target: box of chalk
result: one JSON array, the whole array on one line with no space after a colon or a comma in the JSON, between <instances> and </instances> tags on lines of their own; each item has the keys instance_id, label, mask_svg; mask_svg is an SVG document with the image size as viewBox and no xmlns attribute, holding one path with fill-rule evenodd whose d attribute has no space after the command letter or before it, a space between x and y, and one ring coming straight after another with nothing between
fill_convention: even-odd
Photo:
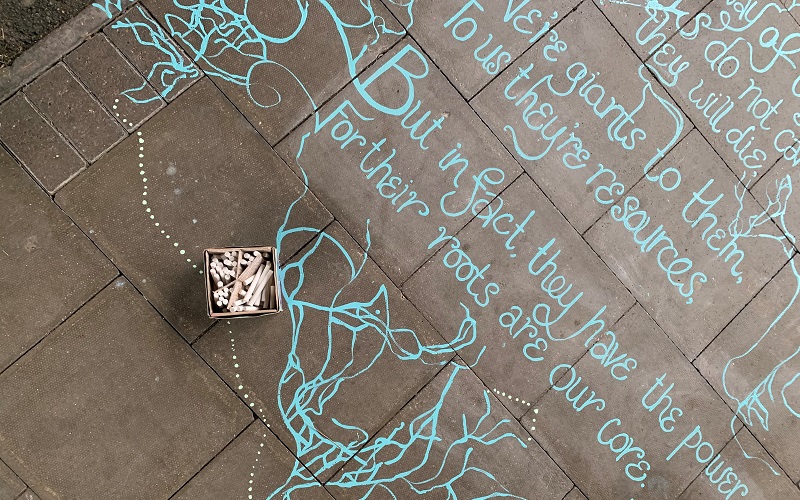
<instances>
[{"instance_id":1,"label":"box of chalk","mask_svg":"<svg viewBox=\"0 0 800 500\"><path fill-rule=\"evenodd\" d=\"M275 247L232 247L205 249L204 254L205 269L204 273L208 315L212 318L230 318L259 316L281 312L283 308L280 288L278 252Z\"/></svg>"}]
</instances>

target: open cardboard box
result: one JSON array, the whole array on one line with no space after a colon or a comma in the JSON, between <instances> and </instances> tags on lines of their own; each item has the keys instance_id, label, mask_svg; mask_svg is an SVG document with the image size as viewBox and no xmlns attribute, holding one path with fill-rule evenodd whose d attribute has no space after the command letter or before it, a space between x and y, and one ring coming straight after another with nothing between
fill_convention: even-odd
<instances>
[{"instance_id":1,"label":"open cardboard box","mask_svg":"<svg viewBox=\"0 0 800 500\"><path fill-rule=\"evenodd\" d=\"M254 317L272 314L277 314L283 310L282 297L280 289L281 284L278 278L279 274L279 263L278 252L275 247L227 247L223 248L213 248L204 250L204 273L207 308L208 315L212 318L227 318ZM214 306L213 293L214 289L211 281L210 266L212 255L223 254L228 251L233 252L240 252L244 253L258 251L265 255L267 261L272 263L272 269L274 274L275 292L275 303L276 307L272 309L266 308L253 311L242 311L238 312L224 311L215 311Z\"/></svg>"}]
</instances>

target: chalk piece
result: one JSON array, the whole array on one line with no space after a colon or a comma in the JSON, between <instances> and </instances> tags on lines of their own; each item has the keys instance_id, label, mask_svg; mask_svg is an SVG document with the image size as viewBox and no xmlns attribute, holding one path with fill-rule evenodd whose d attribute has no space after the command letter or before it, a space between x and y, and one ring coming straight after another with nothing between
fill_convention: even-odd
<instances>
[{"instance_id":1,"label":"chalk piece","mask_svg":"<svg viewBox=\"0 0 800 500\"><path fill-rule=\"evenodd\" d=\"M264 266L260 266L256 274L252 276L245 281L245 285L250 285L248 292L245 296L245 300L249 301L263 273L265 268Z\"/></svg>"},{"instance_id":2,"label":"chalk piece","mask_svg":"<svg viewBox=\"0 0 800 500\"><path fill-rule=\"evenodd\" d=\"M271 286L270 288L269 297L269 309L276 309L276 295L275 286Z\"/></svg>"},{"instance_id":3,"label":"chalk piece","mask_svg":"<svg viewBox=\"0 0 800 500\"><path fill-rule=\"evenodd\" d=\"M271 270L266 270L262 275L260 279L254 295L255 298L251 298L251 302L248 303L252 305L252 304L260 295L269 279L272 277L273 273Z\"/></svg>"},{"instance_id":4,"label":"chalk piece","mask_svg":"<svg viewBox=\"0 0 800 500\"><path fill-rule=\"evenodd\" d=\"M244 311L257 311L258 309L258 307L252 306L246 306L242 309L244 309Z\"/></svg>"}]
</instances>

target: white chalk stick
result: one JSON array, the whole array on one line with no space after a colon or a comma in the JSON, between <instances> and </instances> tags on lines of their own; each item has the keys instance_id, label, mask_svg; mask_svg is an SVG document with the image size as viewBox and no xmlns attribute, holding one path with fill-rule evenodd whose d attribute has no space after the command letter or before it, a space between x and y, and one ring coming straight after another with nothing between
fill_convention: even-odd
<instances>
[{"instance_id":1,"label":"white chalk stick","mask_svg":"<svg viewBox=\"0 0 800 500\"><path fill-rule=\"evenodd\" d=\"M254 296L248 304L252 305L260 296L269 279L272 277L273 273L271 270L266 270L262 275L255 292Z\"/></svg>"},{"instance_id":2,"label":"white chalk stick","mask_svg":"<svg viewBox=\"0 0 800 500\"><path fill-rule=\"evenodd\" d=\"M258 307L252 306L246 306L242 309L244 309L244 311L257 311L258 309Z\"/></svg>"}]
</instances>

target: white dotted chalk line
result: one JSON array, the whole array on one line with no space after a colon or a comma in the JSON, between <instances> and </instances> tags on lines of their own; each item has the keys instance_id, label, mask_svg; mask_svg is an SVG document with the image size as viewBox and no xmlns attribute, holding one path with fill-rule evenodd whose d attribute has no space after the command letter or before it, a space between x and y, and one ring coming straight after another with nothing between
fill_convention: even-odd
<instances>
[{"instance_id":1,"label":"white dotted chalk line","mask_svg":"<svg viewBox=\"0 0 800 500\"><path fill-rule=\"evenodd\" d=\"M116 98L114 102L116 103L112 106L113 111L114 109L115 116L119 118L120 116L119 112L117 110L118 106L117 103L119 103L119 98ZM129 123L126 118L122 118L122 123L124 124L133 126L133 123Z\"/></svg>"},{"instance_id":2,"label":"white dotted chalk line","mask_svg":"<svg viewBox=\"0 0 800 500\"><path fill-rule=\"evenodd\" d=\"M496 388L492 388L492 392L500 398L504 398L521 404L524 406L531 407L531 403L517 397L515 397L510 393L503 392ZM538 415L539 411L539 408L534 408L533 412ZM531 426L530 430L534 431L536 430L535 426ZM532 422L535 423L536 422L536 418L532 418ZM528 437L528 441L532 441L532 438Z\"/></svg>"},{"instance_id":3,"label":"white dotted chalk line","mask_svg":"<svg viewBox=\"0 0 800 500\"><path fill-rule=\"evenodd\" d=\"M156 228L159 228L160 232L165 237L166 241L171 239L171 235L167 233L165 229L160 228L160 224L156 219L155 215L152 211L152 208L148 204L147 195L148 197L148 179L146 176L146 172L144 169L144 140L142 137L142 131L137 132L139 147L139 164L140 171L139 173L143 183L142 202L146 212ZM173 247L176 249L181 256L185 256L186 250L180 247L179 242L172 242ZM197 264L192 262L192 258L186 258L186 263L191 264L194 269L198 268ZM203 274L203 270L198 270L199 274Z\"/></svg>"},{"instance_id":4,"label":"white dotted chalk line","mask_svg":"<svg viewBox=\"0 0 800 500\"><path fill-rule=\"evenodd\" d=\"M231 347L233 366L235 370L235 383L238 391L244 390L243 380L240 373L238 373L240 365L235 349L235 341L232 330L228 330L231 335ZM248 500L253 500L253 488L255 477L256 464L254 463L251 468L250 477L248 481L248 492L247 496ZM251 409L255 409L255 404L251 399L249 392L244 392L243 397L248 405ZM263 434L263 438L256 455L261 456L261 450L265 445L266 434ZM266 419L263 409L259 408L258 413L262 422ZM259 462L259 458L255 457L255 462ZM230 325L229 320L226 324ZM271 426L266 424L268 428Z\"/></svg>"}]
</instances>

